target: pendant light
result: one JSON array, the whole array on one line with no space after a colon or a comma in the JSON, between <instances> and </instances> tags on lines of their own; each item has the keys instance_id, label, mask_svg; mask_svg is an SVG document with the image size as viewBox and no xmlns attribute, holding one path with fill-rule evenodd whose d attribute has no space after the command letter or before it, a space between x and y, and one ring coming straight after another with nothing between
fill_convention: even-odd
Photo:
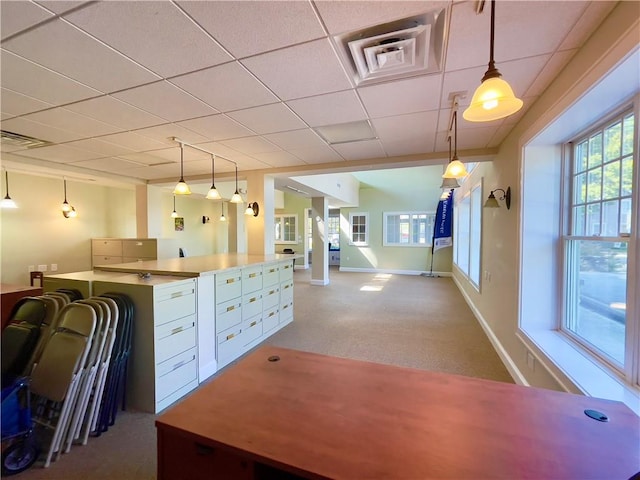
<instances>
[{"instance_id":1,"label":"pendant light","mask_svg":"<svg viewBox=\"0 0 640 480\"><path fill-rule=\"evenodd\" d=\"M482 122L491 121L503 118L513 114L520 110L523 105L523 101L515 97L513 90L508 83L500 78L501 74L495 66L494 57L495 0L491 0L491 7L490 59L489 60L488 69L482 79L481 84L476 90L472 98L471 103L467 109L462 113L465 120L475 122Z\"/></svg>"},{"instance_id":2,"label":"pendant light","mask_svg":"<svg viewBox=\"0 0 640 480\"><path fill-rule=\"evenodd\" d=\"M451 159L443 175L443 178L453 178L455 179L462 178L468 175L468 173L463 163L458 159L457 154L457 100L453 100L456 107L453 113L454 137L454 150L453 157L450 157Z\"/></svg>"},{"instance_id":3,"label":"pendant light","mask_svg":"<svg viewBox=\"0 0 640 480\"><path fill-rule=\"evenodd\" d=\"M219 220L223 222L227 221L226 220L226 217L224 215L224 203L221 203L221 216Z\"/></svg>"},{"instance_id":4,"label":"pendant light","mask_svg":"<svg viewBox=\"0 0 640 480\"><path fill-rule=\"evenodd\" d=\"M238 172L237 163L235 166L235 179L236 187L235 192L231 198L229 202L237 204L238 203L242 203L242 199L239 193L238 188Z\"/></svg>"},{"instance_id":5,"label":"pendant light","mask_svg":"<svg viewBox=\"0 0 640 480\"><path fill-rule=\"evenodd\" d=\"M215 155L211 155L212 161L212 185L206 196L207 200L208 199L216 200L221 198L221 196L215 186L215 179L214 175L215 163Z\"/></svg>"},{"instance_id":6,"label":"pendant light","mask_svg":"<svg viewBox=\"0 0 640 480\"><path fill-rule=\"evenodd\" d=\"M10 197L9 193L8 180L8 173L6 169L5 172L6 195L2 201L0 203L0 207L2 208L13 209L17 208L17 205L14 200Z\"/></svg>"},{"instance_id":7,"label":"pendant light","mask_svg":"<svg viewBox=\"0 0 640 480\"><path fill-rule=\"evenodd\" d=\"M172 217L170 218L177 218L178 216L178 214L176 210L176 198L174 193L173 200L173 210L170 216Z\"/></svg>"},{"instance_id":8,"label":"pendant light","mask_svg":"<svg viewBox=\"0 0 640 480\"><path fill-rule=\"evenodd\" d=\"M62 213L65 218L73 218L77 217L77 212L74 207L69 204L67 200L66 187L66 180L67 179L63 178L64 200L61 207Z\"/></svg>"},{"instance_id":9,"label":"pendant light","mask_svg":"<svg viewBox=\"0 0 640 480\"><path fill-rule=\"evenodd\" d=\"M449 190L452 189L459 188L460 186L458 183L456 178L445 178L443 174L443 180L441 185L440 188ZM448 137L449 145L449 159L451 159L451 136Z\"/></svg>"},{"instance_id":10,"label":"pendant light","mask_svg":"<svg viewBox=\"0 0 640 480\"><path fill-rule=\"evenodd\" d=\"M183 172L183 145L181 142L180 147L180 178L173 192L174 194L181 195L186 195L191 194L190 188L186 183L184 179Z\"/></svg>"}]
</instances>

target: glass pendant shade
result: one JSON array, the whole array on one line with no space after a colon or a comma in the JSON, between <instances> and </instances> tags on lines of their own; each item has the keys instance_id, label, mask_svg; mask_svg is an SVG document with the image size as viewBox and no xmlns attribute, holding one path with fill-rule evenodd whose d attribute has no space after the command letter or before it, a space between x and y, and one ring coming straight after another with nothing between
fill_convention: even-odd
<instances>
[{"instance_id":1,"label":"glass pendant shade","mask_svg":"<svg viewBox=\"0 0 640 480\"><path fill-rule=\"evenodd\" d=\"M223 222L227 221L226 220L226 217L224 215L224 206L225 205L221 204L221 216L219 220Z\"/></svg>"},{"instance_id":2,"label":"glass pendant shade","mask_svg":"<svg viewBox=\"0 0 640 480\"><path fill-rule=\"evenodd\" d=\"M0 208L14 209L18 207L17 206L14 200L10 197L9 193L8 182L8 173L5 169L5 171L6 194L4 198L0 203Z\"/></svg>"},{"instance_id":3,"label":"glass pendant shade","mask_svg":"<svg viewBox=\"0 0 640 480\"><path fill-rule=\"evenodd\" d=\"M447 178L454 179L463 178L468 175L466 168L462 162L454 158L448 165L442 177Z\"/></svg>"},{"instance_id":4,"label":"glass pendant shade","mask_svg":"<svg viewBox=\"0 0 640 480\"><path fill-rule=\"evenodd\" d=\"M215 185L212 185L206 196L207 200L208 199L216 200L221 198L221 196L217 189L216 189Z\"/></svg>"},{"instance_id":5,"label":"glass pendant shade","mask_svg":"<svg viewBox=\"0 0 640 480\"><path fill-rule=\"evenodd\" d=\"M253 214L254 213L252 207L248 205L244 213L244 214L248 216L252 216Z\"/></svg>"},{"instance_id":6,"label":"glass pendant shade","mask_svg":"<svg viewBox=\"0 0 640 480\"><path fill-rule=\"evenodd\" d=\"M242 199L238 191L236 190L230 200L231 203L242 203Z\"/></svg>"},{"instance_id":7,"label":"glass pendant shade","mask_svg":"<svg viewBox=\"0 0 640 480\"><path fill-rule=\"evenodd\" d=\"M499 208L500 206L493 192L491 192L484 205L485 208Z\"/></svg>"},{"instance_id":8,"label":"glass pendant shade","mask_svg":"<svg viewBox=\"0 0 640 480\"><path fill-rule=\"evenodd\" d=\"M460 186L456 178L443 178L442 184L441 184L440 188L445 189L452 189L459 188Z\"/></svg>"},{"instance_id":9,"label":"glass pendant shade","mask_svg":"<svg viewBox=\"0 0 640 480\"><path fill-rule=\"evenodd\" d=\"M72 206L70 211L69 211L67 215L64 215L68 218L73 218L77 217L77 212L73 206Z\"/></svg>"},{"instance_id":10,"label":"glass pendant shade","mask_svg":"<svg viewBox=\"0 0 640 480\"><path fill-rule=\"evenodd\" d=\"M515 113L521 109L523 105L523 101L515 97L513 90L507 82L499 77L494 77L484 80L474 93L470 106L463 113L463 118L468 121L475 122L481 122L497 120Z\"/></svg>"}]
</instances>

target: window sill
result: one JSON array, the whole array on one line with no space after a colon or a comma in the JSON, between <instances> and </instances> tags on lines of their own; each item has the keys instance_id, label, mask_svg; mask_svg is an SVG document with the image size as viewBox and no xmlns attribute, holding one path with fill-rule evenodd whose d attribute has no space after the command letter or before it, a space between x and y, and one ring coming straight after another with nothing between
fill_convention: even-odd
<instances>
[{"instance_id":1,"label":"window sill","mask_svg":"<svg viewBox=\"0 0 640 480\"><path fill-rule=\"evenodd\" d=\"M553 375L553 368L549 368L550 364L560 370L577 389L586 395L623 402L638 415L640 415L640 390L625 382L587 356L577 346L558 331L544 330L520 330L518 335L525 345L537 353L537 361ZM572 391L560 379L556 377L557 381L568 391Z\"/></svg>"}]
</instances>

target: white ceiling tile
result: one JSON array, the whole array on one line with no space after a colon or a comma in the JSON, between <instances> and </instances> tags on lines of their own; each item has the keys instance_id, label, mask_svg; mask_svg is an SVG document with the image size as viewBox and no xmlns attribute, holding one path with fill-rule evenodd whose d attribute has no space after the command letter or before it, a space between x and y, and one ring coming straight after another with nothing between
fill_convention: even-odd
<instances>
[{"instance_id":1,"label":"white ceiling tile","mask_svg":"<svg viewBox=\"0 0 640 480\"><path fill-rule=\"evenodd\" d=\"M241 62L257 76L274 92L282 99L287 100L349 89L352 86L328 40L322 39L263 54L245 59Z\"/></svg>"},{"instance_id":2,"label":"white ceiling tile","mask_svg":"<svg viewBox=\"0 0 640 480\"><path fill-rule=\"evenodd\" d=\"M6 88L1 88L0 95L0 107L3 113L9 114L11 116L16 116L25 114L52 107L53 105L19 93L13 91Z\"/></svg>"},{"instance_id":3,"label":"white ceiling tile","mask_svg":"<svg viewBox=\"0 0 640 480\"><path fill-rule=\"evenodd\" d=\"M424 137L422 138L414 138L410 140L399 141L391 140L383 141L383 146L389 157L408 155L412 155L418 153L430 153L434 151L434 141L430 138Z\"/></svg>"},{"instance_id":4,"label":"white ceiling tile","mask_svg":"<svg viewBox=\"0 0 640 480\"><path fill-rule=\"evenodd\" d=\"M29 61L3 49L0 53L0 63L3 67L0 71L2 86L36 99L55 105L60 105L100 95L100 91L93 89Z\"/></svg>"},{"instance_id":5,"label":"white ceiling tile","mask_svg":"<svg viewBox=\"0 0 640 480\"><path fill-rule=\"evenodd\" d=\"M345 160L357 160L368 159L383 158L387 156L381 144L378 140L370 140L368 141L364 141L333 145L333 149L337 151Z\"/></svg>"},{"instance_id":6,"label":"white ceiling tile","mask_svg":"<svg viewBox=\"0 0 640 480\"><path fill-rule=\"evenodd\" d=\"M175 123L169 123L136 130L132 132L147 137L163 143L167 145L175 145L175 143L172 139L172 137L177 137L185 142L193 144L206 141L208 137L206 137L184 127Z\"/></svg>"},{"instance_id":7,"label":"white ceiling tile","mask_svg":"<svg viewBox=\"0 0 640 480\"><path fill-rule=\"evenodd\" d=\"M133 151L124 147L97 139L84 139L64 144L71 147L75 147L93 152L97 154L101 157L113 157L118 155L122 155L130 153L134 153Z\"/></svg>"},{"instance_id":8,"label":"white ceiling tile","mask_svg":"<svg viewBox=\"0 0 640 480\"><path fill-rule=\"evenodd\" d=\"M342 157L327 145L322 145L322 146L303 148L295 148L288 151L308 164L314 164L336 162L341 162L345 160Z\"/></svg>"},{"instance_id":9,"label":"white ceiling tile","mask_svg":"<svg viewBox=\"0 0 640 480\"><path fill-rule=\"evenodd\" d=\"M104 96L84 101L65 106L70 110L113 125L118 125L121 130L132 130L166 123L166 120L146 112L110 96Z\"/></svg>"},{"instance_id":10,"label":"white ceiling tile","mask_svg":"<svg viewBox=\"0 0 640 480\"><path fill-rule=\"evenodd\" d=\"M253 154L278 151L280 148L272 143L260 137L254 136L255 137L250 137L227 140L222 142L221 143L241 153L252 156Z\"/></svg>"},{"instance_id":11,"label":"white ceiling tile","mask_svg":"<svg viewBox=\"0 0 640 480\"><path fill-rule=\"evenodd\" d=\"M382 142L386 149L387 142L404 141L410 141L416 139L422 139L433 136L432 132L435 132L438 115L438 111L431 111L381 118L372 120L374 128L378 137Z\"/></svg>"},{"instance_id":12,"label":"white ceiling tile","mask_svg":"<svg viewBox=\"0 0 640 480\"><path fill-rule=\"evenodd\" d=\"M135 167L130 169L122 170L123 174L136 178L154 180L163 179L169 177L174 177L177 173L175 165L158 165L160 166L146 167ZM177 200L177 206L181 200ZM170 211L166 213L169 215Z\"/></svg>"},{"instance_id":13,"label":"white ceiling tile","mask_svg":"<svg viewBox=\"0 0 640 480\"><path fill-rule=\"evenodd\" d=\"M291 110L281 103L272 104L228 113L229 116L250 129L260 134L265 134L298 129L306 126Z\"/></svg>"},{"instance_id":14,"label":"white ceiling tile","mask_svg":"<svg viewBox=\"0 0 640 480\"><path fill-rule=\"evenodd\" d=\"M155 150L147 152L150 155L179 164L181 160L181 153L180 146L176 144L174 147ZM210 156L203 152L185 146L183 149L183 161L186 162L205 160L210 161ZM125 156L122 158L135 158L130 156Z\"/></svg>"},{"instance_id":15,"label":"white ceiling tile","mask_svg":"<svg viewBox=\"0 0 640 480\"><path fill-rule=\"evenodd\" d=\"M19 32L40 22L52 17L51 13L34 3L23 1L2 1L0 4L0 26L1 38L4 39Z\"/></svg>"},{"instance_id":16,"label":"white ceiling tile","mask_svg":"<svg viewBox=\"0 0 640 480\"><path fill-rule=\"evenodd\" d=\"M313 127L343 123L367 119L366 113L357 95L354 90L348 90L339 92L287 101L287 104L308 124Z\"/></svg>"},{"instance_id":17,"label":"white ceiling tile","mask_svg":"<svg viewBox=\"0 0 640 480\"><path fill-rule=\"evenodd\" d=\"M55 143L61 143L81 139L81 135L48 125L43 124L26 119L21 116L2 121L2 129L36 138L42 140Z\"/></svg>"},{"instance_id":18,"label":"white ceiling tile","mask_svg":"<svg viewBox=\"0 0 640 480\"><path fill-rule=\"evenodd\" d=\"M218 110L223 112L277 102L279 98L275 96L240 65L236 61L171 79L172 83L182 88Z\"/></svg>"},{"instance_id":19,"label":"white ceiling tile","mask_svg":"<svg viewBox=\"0 0 640 480\"><path fill-rule=\"evenodd\" d=\"M448 1L388 1L317 1L315 4L329 32L335 34L356 30L375 25L427 12L445 8L451 3Z\"/></svg>"},{"instance_id":20,"label":"white ceiling tile","mask_svg":"<svg viewBox=\"0 0 640 480\"><path fill-rule=\"evenodd\" d=\"M177 3L188 12L192 17L199 24L235 56L240 58L323 37L324 31L310 3L305 1L255 1L247 2L237 1L219 2L181 1ZM238 19L242 19L242 27L238 27Z\"/></svg>"},{"instance_id":21,"label":"white ceiling tile","mask_svg":"<svg viewBox=\"0 0 640 480\"><path fill-rule=\"evenodd\" d=\"M616 1L590 1L579 20L571 29L560 45L558 50L565 50L579 48L583 43L593 32L604 18L611 12L616 5Z\"/></svg>"},{"instance_id":22,"label":"white ceiling tile","mask_svg":"<svg viewBox=\"0 0 640 480\"><path fill-rule=\"evenodd\" d=\"M110 157L106 158L94 159L76 162L74 162L74 166L93 169L107 172L118 173L138 166L134 164L123 160L119 158Z\"/></svg>"},{"instance_id":23,"label":"white ceiling tile","mask_svg":"<svg viewBox=\"0 0 640 480\"><path fill-rule=\"evenodd\" d=\"M485 122L480 124L472 124L472 128L462 128L458 127L457 138L457 146L458 156L460 157L460 150L476 148L486 148L494 135L499 128L501 124L497 122ZM448 151L448 144L446 131L437 133L436 151ZM456 151L456 145L455 138L452 138L452 152Z\"/></svg>"},{"instance_id":24,"label":"white ceiling tile","mask_svg":"<svg viewBox=\"0 0 640 480\"><path fill-rule=\"evenodd\" d=\"M321 147L326 146L326 142L319 137L313 130L310 129L300 130L263 135L265 138L277 145L286 150L305 148Z\"/></svg>"},{"instance_id":25,"label":"white ceiling tile","mask_svg":"<svg viewBox=\"0 0 640 480\"><path fill-rule=\"evenodd\" d=\"M45 124L53 124L65 130L76 133L86 137L90 137L110 134L119 132L122 128L102 122L62 107L55 108L27 115L23 118Z\"/></svg>"},{"instance_id":26,"label":"white ceiling tile","mask_svg":"<svg viewBox=\"0 0 640 480\"><path fill-rule=\"evenodd\" d=\"M121 133L100 137L100 140L118 145L125 148L140 152L154 150L165 147L164 143L130 132Z\"/></svg>"},{"instance_id":27,"label":"white ceiling tile","mask_svg":"<svg viewBox=\"0 0 640 480\"><path fill-rule=\"evenodd\" d=\"M19 154L26 157L47 160L62 163L69 163L94 158L98 155L95 153L65 145L54 145L36 148L35 148L20 152Z\"/></svg>"},{"instance_id":28,"label":"white ceiling tile","mask_svg":"<svg viewBox=\"0 0 640 480\"><path fill-rule=\"evenodd\" d=\"M168 77L227 62L232 58L213 40L170 2L152 1L131 1L129 2L98 2L88 7L68 15L65 18L102 41L163 77Z\"/></svg>"},{"instance_id":29,"label":"white ceiling tile","mask_svg":"<svg viewBox=\"0 0 640 480\"><path fill-rule=\"evenodd\" d=\"M146 70L112 49L105 46L78 29L61 20L57 19L37 27L28 34L15 37L3 43L4 48L64 75L69 76L82 83L106 93L150 82L159 79L156 75Z\"/></svg>"},{"instance_id":30,"label":"white ceiling tile","mask_svg":"<svg viewBox=\"0 0 640 480\"><path fill-rule=\"evenodd\" d=\"M88 6L91 2L84 0L39 0L35 2L41 5L51 11L59 15L64 13L72 9L77 8L81 6Z\"/></svg>"},{"instance_id":31,"label":"white ceiling tile","mask_svg":"<svg viewBox=\"0 0 640 480\"><path fill-rule=\"evenodd\" d=\"M172 153L172 158L166 158L166 155L158 155L156 150L146 153L130 153L118 155L119 159L127 162L129 166L126 168L134 168L131 166L155 166L169 163L172 164L178 164L179 160L180 160L179 151L174 149L170 152Z\"/></svg>"},{"instance_id":32,"label":"white ceiling tile","mask_svg":"<svg viewBox=\"0 0 640 480\"><path fill-rule=\"evenodd\" d=\"M234 170L233 165L224 159L234 160L240 156L245 156L235 150L219 142L205 142L203 143L199 143L195 146L216 155L215 167L215 171L230 171Z\"/></svg>"},{"instance_id":33,"label":"white ceiling tile","mask_svg":"<svg viewBox=\"0 0 640 480\"><path fill-rule=\"evenodd\" d=\"M163 81L138 87L113 94L113 96L134 106L172 122L218 113L216 110L194 97L186 93L172 84L165 81Z\"/></svg>"},{"instance_id":34,"label":"white ceiling tile","mask_svg":"<svg viewBox=\"0 0 640 480\"><path fill-rule=\"evenodd\" d=\"M541 94L575 54L578 50L566 50L554 53L541 70L533 82L526 91L520 93L523 95L530 96L538 96Z\"/></svg>"},{"instance_id":35,"label":"white ceiling tile","mask_svg":"<svg viewBox=\"0 0 640 480\"><path fill-rule=\"evenodd\" d=\"M223 114L218 114L179 122L179 125L184 127L206 137L211 140L216 141L225 140L235 138L252 136L254 133L227 116Z\"/></svg>"},{"instance_id":36,"label":"white ceiling tile","mask_svg":"<svg viewBox=\"0 0 640 480\"><path fill-rule=\"evenodd\" d=\"M441 75L425 75L393 82L359 88L358 92L369 114L372 118L439 109L440 99L440 87L442 80Z\"/></svg>"},{"instance_id":37,"label":"white ceiling tile","mask_svg":"<svg viewBox=\"0 0 640 480\"><path fill-rule=\"evenodd\" d=\"M292 166L299 165L300 163L300 159L290 153L283 151L279 151L275 152L272 152L253 154L253 156L267 166L273 168Z\"/></svg>"}]
</instances>

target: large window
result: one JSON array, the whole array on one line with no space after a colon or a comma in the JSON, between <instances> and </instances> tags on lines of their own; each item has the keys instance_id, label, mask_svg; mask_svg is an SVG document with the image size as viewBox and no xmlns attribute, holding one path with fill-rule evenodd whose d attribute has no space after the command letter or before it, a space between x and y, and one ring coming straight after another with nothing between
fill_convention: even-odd
<instances>
[{"instance_id":1,"label":"large window","mask_svg":"<svg viewBox=\"0 0 640 480\"><path fill-rule=\"evenodd\" d=\"M328 241L330 244L330 248L335 250L340 248L340 213L338 209L334 211L330 211L329 214L327 223L328 237Z\"/></svg>"},{"instance_id":2,"label":"large window","mask_svg":"<svg viewBox=\"0 0 640 480\"><path fill-rule=\"evenodd\" d=\"M625 353L628 345L629 321L626 312L627 296L628 251L632 214L632 197L637 194L633 181L634 157L634 114L629 111L597 127L573 142L570 170L569 228L564 240L566 265L565 272L565 313L562 328L594 353L621 370L625 370Z\"/></svg>"},{"instance_id":3,"label":"large window","mask_svg":"<svg viewBox=\"0 0 640 480\"><path fill-rule=\"evenodd\" d=\"M368 246L368 213L354 213L349 213L350 235L350 244L358 246Z\"/></svg>"},{"instance_id":4,"label":"large window","mask_svg":"<svg viewBox=\"0 0 640 480\"><path fill-rule=\"evenodd\" d=\"M383 219L383 246L430 246L432 241L435 217L435 213L421 212L385 212Z\"/></svg>"},{"instance_id":5,"label":"large window","mask_svg":"<svg viewBox=\"0 0 640 480\"><path fill-rule=\"evenodd\" d=\"M454 216L455 234L453 257L453 261L477 289L480 285L481 232L482 196L482 191L481 184L479 183L471 187L471 191L466 193L456 202L456 212Z\"/></svg>"},{"instance_id":6,"label":"large window","mask_svg":"<svg viewBox=\"0 0 640 480\"><path fill-rule=\"evenodd\" d=\"M293 244L297 243L297 215L283 215L274 215L275 239L275 243L288 244Z\"/></svg>"}]
</instances>

